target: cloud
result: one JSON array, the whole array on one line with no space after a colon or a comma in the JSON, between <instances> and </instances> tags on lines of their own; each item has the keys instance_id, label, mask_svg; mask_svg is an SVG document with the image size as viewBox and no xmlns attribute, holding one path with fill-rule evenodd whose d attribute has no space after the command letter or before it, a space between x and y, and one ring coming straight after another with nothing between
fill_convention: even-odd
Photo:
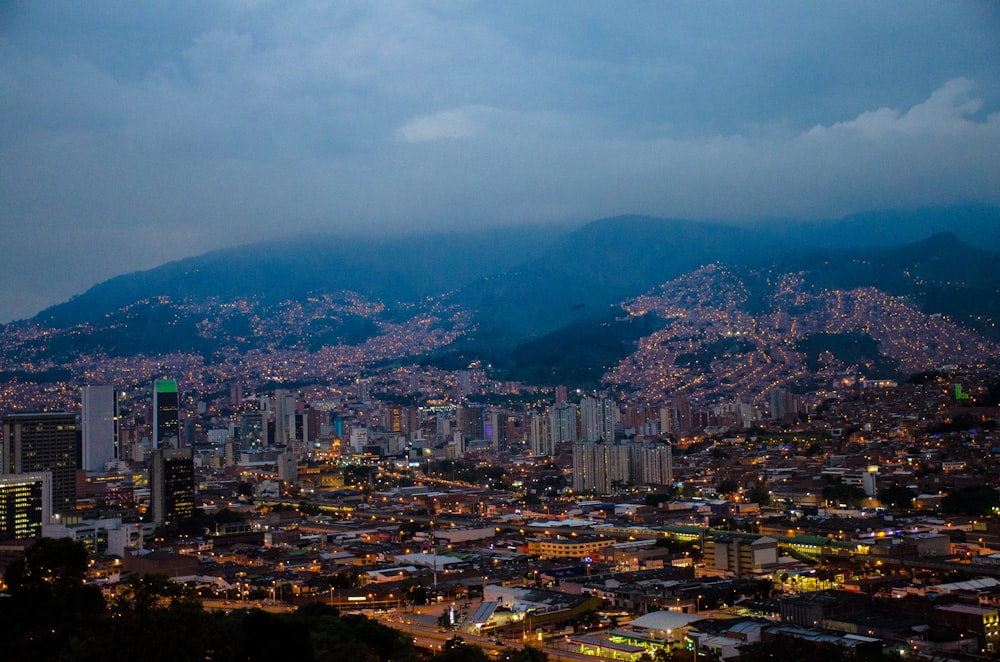
<instances>
[{"instance_id":1,"label":"cloud","mask_svg":"<svg viewBox=\"0 0 1000 662\"><path fill-rule=\"evenodd\" d=\"M925 102L915 105L904 113L897 109L885 108L863 113L855 119L847 122L839 122L830 127L814 127L812 133L821 134L831 130L857 130L868 137L880 137L889 132L899 132L911 135L930 134L953 134L969 129L971 125L970 117L983 107L983 100L972 96L975 86L975 82L962 76L948 81L933 92Z\"/></svg>"},{"instance_id":2,"label":"cloud","mask_svg":"<svg viewBox=\"0 0 1000 662\"><path fill-rule=\"evenodd\" d=\"M446 139L458 139L472 137L478 132L479 122L483 114L490 110L483 107L465 107L421 116L414 118L398 129L397 134L404 142L415 143Z\"/></svg>"},{"instance_id":3,"label":"cloud","mask_svg":"<svg viewBox=\"0 0 1000 662\"><path fill-rule=\"evenodd\" d=\"M830 217L872 207L942 204L973 199L1000 204L998 117L1000 106L1000 50L992 24L967 4L906 2L808 7L778 3L734 17L713 3L637 3L629 13L603 3L325 2L278 3L182 0L170 5L97 2L59 6L22 2L11 15L0 5L0 208L0 227L12 257L0 263L0 320L33 312L106 277L219 247L312 231L371 232L588 218L630 212L698 218Z\"/></svg>"}]
</instances>

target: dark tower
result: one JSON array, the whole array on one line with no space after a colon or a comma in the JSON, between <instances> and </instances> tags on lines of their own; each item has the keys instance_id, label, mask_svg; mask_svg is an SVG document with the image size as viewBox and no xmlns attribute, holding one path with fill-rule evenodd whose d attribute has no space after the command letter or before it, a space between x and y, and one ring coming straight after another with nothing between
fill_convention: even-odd
<instances>
[{"instance_id":1,"label":"dark tower","mask_svg":"<svg viewBox=\"0 0 1000 662\"><path fill-rule=\"evenodd\" d=\"M159 379L154 382L153 391L153 434L152 445L154 449L165 448L177 448L181 447L180 438L179 411L179 395L176 381L169 379Z\"/></svg>"}]
</instances>

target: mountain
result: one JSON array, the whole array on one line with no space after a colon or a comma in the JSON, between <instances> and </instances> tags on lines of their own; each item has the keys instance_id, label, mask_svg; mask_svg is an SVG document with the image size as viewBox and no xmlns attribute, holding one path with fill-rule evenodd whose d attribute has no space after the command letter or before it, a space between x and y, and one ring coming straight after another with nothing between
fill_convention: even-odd
<instances>
[{"instance_id":1,"label":"mountain","mask_svg":"<svg viewBox=\"0 0 1000 662\"><path fill-rule=\"evenodd\" d=\"M943 314L994 339L1000 339L1000 331L994 323L1000 319L1000 279L996 273L997 253L974 248L962 241L952 232L943 232L914 243L886 249L815 251L775 262L775 270L784 272L801 271L807 273L808 281L819 287L844 289L871 286L893 295L905 297L925 312Z\"/></svg>"},{"instance_id":2,"label":"mountain","mask_svg":"<svg viewBox=\"0 0 1000 662\"><path fill-rule=\"evenodd\" d=\"M998 253L970 245L961 234L979 228L978 244L991 243L1000 209L965 207L940 211L876 212L818 224L751 226L632 216L602 219L574 228L514 228L382 239L316 236L221 250L110 280L27 321L0 327L1 382L7 376L98 374L109 358L152 370L158 363L141 357L190 356L195 365L220 366L254 357L266 379L298 380L297 366L313 366L311 375L339 375L418 361L447 368L464 367L479 359L510 379L595 385L648 339L678 327L676 320L704 305L690 289L709 269L724 269L736 277L717 281L742 293L738 307L727 304L703 314L781 324L777 283L794 282L800 297L827 311L835 309L829 297L872 298L883 309L895 309L894 296L908 307L903 317L938 314L997 340L1000 311L1000 276L994 268ZM887 374L905 371L907 364L886 354L892 327L885 327L873 345L861 326L828 333L818 327L789 351L816 357L837 356L848 366L858 357ZM681 359L685 366L702 369L723 357L768 351L718 335L711 325L693 327L700 349ZM674 313L638 312L632 302L655 291L665 298L659 307ZM921 234L911 243L880 245L953 222L956 231ZM857 246L844 247L852 236Z\"/></svg>"},{"instance_id":3,"label":"mountain","mask_svg":"<svg viewBox=\"0 0 1000 662\"><path fill-rule=\"evenodd\" d=\"M506 339L528 339L581 321L603 319L611 312L609 308L620 301L709 262L731 260L747 251L761 251L772 242L768 236L731 226L674 219L663 219L639 216L621 216L591 222L558 240L540 257L506 273L480 280L461 289L453 299L461 305L475 311L482 333L496 343Z\"/></svg>"},{"instance_id":4,"label":"mountain","mask_svg":"<svg viewBox=\"0 0 1000 662\"><path fill-rule=\"evenodd\" d=\"M436 296L474 280L501 271L539 254L566 229L559 227L506 228L440 234L381 238L317 235L223 249L168 263L150 270L120 276L99 284L66 302L41 311L32 321L59 328L98 320L137 301L165 297L175 301L199 301L253 298L270 303L336 291L352 291L389 302L413 302L429 296Z\"/></svg>"},{"instance_id":5,"label":"mountain","mask_svg":"<svg viewBox=\"0 0 1000 662\"><path fill-rule=\"evenodd\" d=\"M804 248L837 249L886 248L917 242L934 234L950 232L966 243L979 249L1000 252L1000 208L976 204L942 207L928 207L911 210L873 210L852 214L837 220L805 221L783 219L747 224L749 228L766 233L780 243Z\"/></svg>"}]
</instances>

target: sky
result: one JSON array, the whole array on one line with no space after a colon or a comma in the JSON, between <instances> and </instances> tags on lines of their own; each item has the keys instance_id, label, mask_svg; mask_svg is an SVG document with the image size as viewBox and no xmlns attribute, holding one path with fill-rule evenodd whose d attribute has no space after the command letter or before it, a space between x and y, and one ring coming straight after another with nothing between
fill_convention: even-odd
<instances>
[{"instance_id":1,"label":"sky","mask_svg":"<svg viewBox=\"0 0 1000 662\"><path fill-rule=\"evenodd\" d=\"M699 219L835 218L860 210L976 202L1000 204L1000 4L991 1L767 2L552 0L548 2L175 0L171 2L0 0L0 322L24 318L116 275L228 246L322 232L377 234L584 221L626 213Z\"/></svg>"}]
</instances>

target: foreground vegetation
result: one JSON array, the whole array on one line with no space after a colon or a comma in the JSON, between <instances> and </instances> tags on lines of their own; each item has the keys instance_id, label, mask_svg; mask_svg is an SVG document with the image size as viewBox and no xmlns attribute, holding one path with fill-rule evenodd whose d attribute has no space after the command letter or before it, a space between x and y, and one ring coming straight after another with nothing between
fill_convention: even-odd
<instances>
[{"instance_id":1,"label":"foreground vegetation","mask_svg":"<svg viewBox=\"0 0 1000 662\"><path fill-rule=\"evenodd\" d=\"M119 596L108 601L98 588L83 583L88 561L83 545L67 539L43 539L28 549L24 560L10 565L4 578L8 597L0 599L0 619L7 634L0 639L0 659L7 661L38 660L129 662L139 659L149 662L225 662L290 659L300 662L346 660L361 662L413 662L424 659L446 662L479 662L487 659L482 650L454 639L435 657L424 656L404 634L359 615L340 614L336 608L317 603L305 605L292 612L276 614L257 609L226 612L205 610L193 593L161 576L136 576L123 582ZM529 649L507 653L507 662L544 662L547 656L539 650Z\"/></svg>"}]
</instances>

